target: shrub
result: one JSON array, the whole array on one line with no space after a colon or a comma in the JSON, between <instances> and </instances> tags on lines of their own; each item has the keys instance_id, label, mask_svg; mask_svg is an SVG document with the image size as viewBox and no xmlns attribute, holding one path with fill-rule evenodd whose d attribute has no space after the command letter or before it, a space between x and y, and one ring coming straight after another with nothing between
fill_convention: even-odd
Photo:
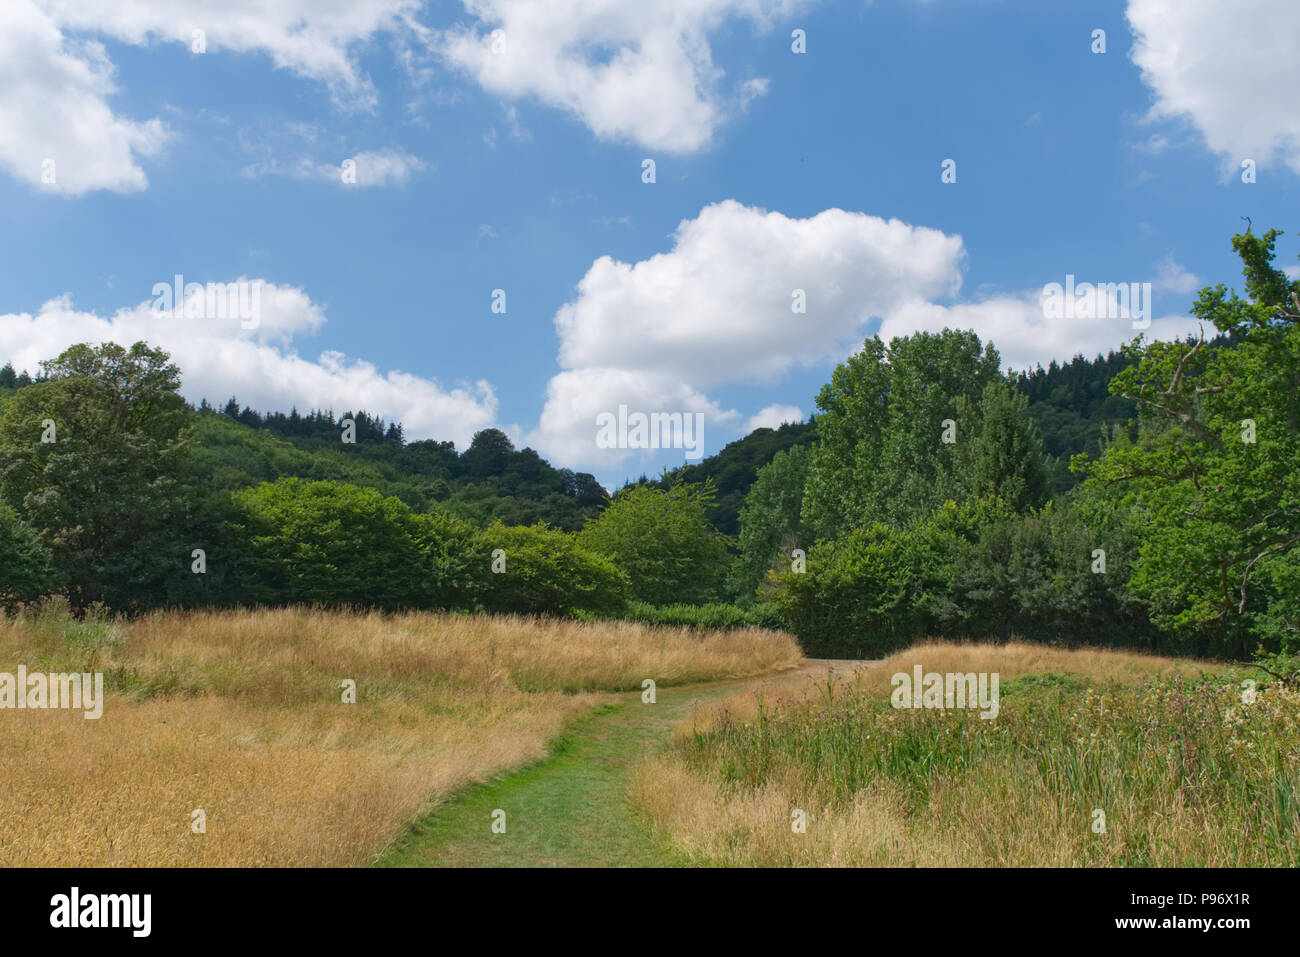
<instances>
[{"instance_id":1,"label":"shrub","mask_svg":"<svg viewBox=\"0 0 1300 957\"><path fill-rule=\"evenodd\" d=\"M235 498L242 511L252 577L251 599L268 603L296 603L395 609L424 607L430 602L430 577L420 543L428 538L430 523L421 524L406 505L396 498L385 498L376 490L332 482L308 482L294 477L240 491Z\"/></svg>"},{"instance_id":2,"label":"shrub","mask_svg":"<svg viewBox=\"0 0 1300 957\"><path fill-rule=\"evenodd\" d=\"M55 579L50 552L40 541L37 532L21 520L14 510L0 502L0 608L31 600L53 589Z\"/></svg>"},{"instance_id":3,"label":"shrub","mask_svg":"<svg viewBox=\"0 0 1300 957\"><path fill-rule=\"evenodd\" d=\"M496 523L480 534L475 562L481 587L481 603L485 610L504 613L566 615L587 611L603 615L615 615L622 611L629 597L628 578L608 559L581 546L574 536L541 523L531 526L506 526Z\"/></svg>"},{"instance_id":4,"label":"shrub","mask_svg":"<svg viewBox=\"0 0 1300 957\"><path fill-rule=\"evenodd\" d=\"M716 599L727 567L728 541L709 524L706 514L714 495L712 485L677 484L667 491L641 486L625 489L602 514L587 523L579 534L581 545L609 559L627 575L635 599L656 604L701 603Z\"/></svg>"},{"instance_id":5,"label":"shrub","mask_svg":"<svg viewBox=\"0 0 1300 957\"><path fill-rule=\"evenodd\" d=\"M760 604L747 608L725 603L656 605L634 601L629 604L624 615L628 619L659 625L692 627L713 630L725 630L755 627L780 628L780 619L770 605Z\"/></svg>"}]
</instances>

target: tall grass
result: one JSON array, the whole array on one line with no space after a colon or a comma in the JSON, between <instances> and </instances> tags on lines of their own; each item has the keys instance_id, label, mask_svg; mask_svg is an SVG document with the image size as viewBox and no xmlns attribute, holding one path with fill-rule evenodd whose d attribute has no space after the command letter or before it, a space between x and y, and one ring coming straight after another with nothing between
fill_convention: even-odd
<instances>
[{"instance_id":1,"label":"tall grass","mask_svg":"<svg viewBox=\"0 0 1300 957\"><path fill-rule=\"evenodd\" d=\"M108 693L98 721L73 711L0 710L0 863L8 865L350 865L372 861L404 826L461 787L540 758L568 720L603 700L605 692L637 688L645 677L666 685L776 671L801 660L790 636L754 630L711 633L616 623L588 623L479 616L351 614L304 609L154 615L127 623L97 613L76 621L55 605L0 619L0 671L103 671ZM357 704L343 704L342 682L356 682ZM206 814L206 832L191 830L194 810Z\"/></svg>"},{"instance_id":2,"label":"tall grass","mask_svg":"<svg viewBox=\"0 0 1300 957\"><path fill-rule=\"evenodd\" d=\"M1300 856L1300 693L1278 686L1261 686L1254 703L1245 704L1233 670L1120 653L1064 651L1017 646L925 646L897 655L851 682L827 681L778 698L738 698L682 730L671 754L641 771L634 797L669 838L702 860L734 864L807 864L1041 866L1297 866ZM999 671L1003 681L1000 713L989 721L974 711L893 709L888 699L889 676L919 663L928 671ZM792 833L790 816L795 808L810 815L806 834Z\"/></svg>"}]
</instances>

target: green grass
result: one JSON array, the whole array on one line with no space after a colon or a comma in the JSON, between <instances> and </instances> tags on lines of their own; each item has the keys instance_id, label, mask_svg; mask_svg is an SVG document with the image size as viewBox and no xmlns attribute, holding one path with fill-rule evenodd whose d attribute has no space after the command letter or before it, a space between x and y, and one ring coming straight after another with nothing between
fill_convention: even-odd
<instances>
[{"instance_id":1,"label":"green grass","mask_svg":"<svg viewBox=\"0 0 1300 957\"><path fill-rule=\"evenodd\" d=\"M995 812L1009 794L1041 810L1040 818L1086 823L1091 808L1106 809L1119 839L1093 840L1085 826L1074 827L1066 839L1077 842L1071 861L1094 866L1298 866L1300 858L1300 697L1282 687L1261 688L1257 702L1243 704L1236 674L1200 678L1160 677L1136 687L1046 673L1019 677L1006 683L999 717L985 721L972 711L894 710L885 696L851 689L837 696L787 701L760 709L753 719L725 716L674 749L690 770L722 784L729 795L744 794L778 781L798 780L797 802L847 807L857 794L880 782L896 789L903 813L939 833L956 832L970 823L952 814L953 805L983 793L985 827L1015 829L1032 825Z\"/></svg>"},{"instance_id":2,"label":"green grass","mask_svg":"<svg viewBox=\"0 0 1300 957\"><path fill-rule=\"evenodd\" d=\"M466 791L412 827L375 863L389 867L453 866L590 867L679 866L688 862L652 835L645 822L626 800L631 770L644 758L661 751L675 728L697 705L735 692L734 682L707 685L658 689L656 704L642 704L640 692L623 694L616 703L597 708L577 720L553 746L547 759L522 771ZM495 809L506 811L506 833L496 835L490 830Z\"/></svg>"}]
</instances>

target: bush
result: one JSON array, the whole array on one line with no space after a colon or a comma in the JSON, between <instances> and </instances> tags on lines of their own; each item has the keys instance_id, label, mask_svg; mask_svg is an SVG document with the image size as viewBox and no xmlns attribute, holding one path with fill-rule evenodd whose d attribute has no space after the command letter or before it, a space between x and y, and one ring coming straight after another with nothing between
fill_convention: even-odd
<instances>
[{"instance_id":1,"label":"bush","mask_svg":"<svg viewBox=\"0 0 1300 957\"><path fill-rule=\"evenodd\" d=\"M14 510L0 502L0 608L32 600L51 590L55 583L51 553L41 542L36 531L22 521Z\"/></svg>"},{"instance_id":2,"label":"bush","mask_svg":"<svg viewBox=\"0 0 1300 957\"><path fill-rule=\"evenodd\" d=\"M771 593L771 600L786 625L799 639L807 655L818 657L857 658L878 657L903 647L923 636L923 617L918 599L925 592L921 580L923 567L929 556L920 535L879 524L853 530L845 540L816 544L809 553L806 573L787 572L775 577L779 586Z\"/></svg>"},{"instance_id":3,"label":"bush","mask_svg":"<svg viewBox=\"0 0 1300 957\"><path fill-rule=\"evenodd\" d=\"M426 560L431 523L421 523L404 503L373 490L334 482L308 482L292 477L237 492L236 501L243 513L243 530L250 555L251 599L267 603L296 603L342 606L374 607L388 610L427 607L437 586Z\"/></svg>"},{"instance_id":4,"label":"bush","mask_svg":"<svg viewBox=\"0 0 1300 957\"><path fill-rule=\"evenodd\" d=\"M629 597L628 578L609 560L582 547L573 535L554 529L543 523L531 526L506 526L496 523L480 534L475 565L481 586L481 605L490 612L567 616L582 611L613 617L623 610Z\"/></svg>"},{"instance_id":5,"label":"bush","mask_svg":"<svg viewBox=\"0 0 1300 957\"><path fill-rule=\"evenodd\" d=\"M477 606L484 592L483 576L476 564L478 559L480 531L471 524L444 511L436 510L415 516L415 539L423 560L426 579L423 598L432 607L451 610L468 610Z\"/></svg>"},{"instance_id":6,"label":"bush","mask_svg":"<svg viewBox=\"0 0 1300 957\"><path fill-rule=\"evenodd\" d=\"M632 620L659 625L692 627L713 630L725 630L754 627L769 628L780 628L780 619L770 605L760 604L747 608L725 603L655 605L643 602L633 602L628 605L624 617Z\"/></svg>"},{"instance_id":7,"label":"bush","mask_svg":"<svg viewBox=\"0 0 1300 957\"><path fill-rule=\"evenodd\" d=\"M717 598L727 567L729 541L709 524L706 513L714 498L713 487L679 484L666 491L640 486L625 489L602 514L587 523L579 534L581 545L609 559L627 575L635 599L656 604L703 603Z\"/></svg>"},{"instance_id":8,"label":"bush","mask_svg":"<svg viewBox=\"0 0 1300 957\"><path fill-rule=\"evenodd\" d=\"M1117 515L1103 503L1051 506L1019 516L998 499L988 498L958 505L949 501L923 521L902 529L879 524L853 530L844 539L816 545L808 555L806 572L777 575L770 598L786 627L798 636L807 654L826 657L877 657L926 637L1001 641L1015 636L1058 645L1090 644L1153 647L1160 637L1147 621L1140 603L1125 590L1134 546ZM1106 570L1094 571L1096 549L1105 549Z\"/></svg>"}]
</instances>

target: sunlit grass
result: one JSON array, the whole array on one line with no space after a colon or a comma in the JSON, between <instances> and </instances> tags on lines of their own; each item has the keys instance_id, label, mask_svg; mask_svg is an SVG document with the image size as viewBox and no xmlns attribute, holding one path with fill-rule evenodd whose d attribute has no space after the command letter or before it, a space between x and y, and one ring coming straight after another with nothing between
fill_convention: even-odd
<instances>
[{"instance_id":1,"label":"sunlit grass","mask_svg":"<svg viewBox=\"0 0 1300 957\"><path fill-rule=\"evenodd\" d=\"M641 770L633 797L668 838L701 861L732 864L1059 866L1296 866L1300 861L1300 693L1262 685L1254 702L1246 705L1235 669L1114 652L1043 649L1021 643L1007 646L924 645L898 654L849 681L811 683L778 696L741 695L682 727L672 752ZM890 676L918 665L935 672L1000 672L1002 700L996 719L982 719L977 711L894 709L889 702ZM797 808L809 816L806 834L792 833L791 812Z\"/></svg>"},{"instance_id":2,"label":"sunlit grass","mask_svg":"<svg viewBox=\"0 0 1300 957\"><path fill-rule=\"evenodd\" d=\"M93 617L76 622L54 610L0 621L0 670L103 671L108 692L102 719L88 720L73 711L0 710L0 863L8 865L359 865L374 859L407 824L465 785L537 760L572 717L602 701L604 692L638 688L645 677L667 685L761 673L797 664L800 652L789 636L755 630L708 633L614 622L597 623L429 614L390 616L301 609L156 615L128 623ZM343 681L356 682L357 704L343 703ZM191 832L192 811L206 814L206 833Z\"/></svg>"}]
</instances>

